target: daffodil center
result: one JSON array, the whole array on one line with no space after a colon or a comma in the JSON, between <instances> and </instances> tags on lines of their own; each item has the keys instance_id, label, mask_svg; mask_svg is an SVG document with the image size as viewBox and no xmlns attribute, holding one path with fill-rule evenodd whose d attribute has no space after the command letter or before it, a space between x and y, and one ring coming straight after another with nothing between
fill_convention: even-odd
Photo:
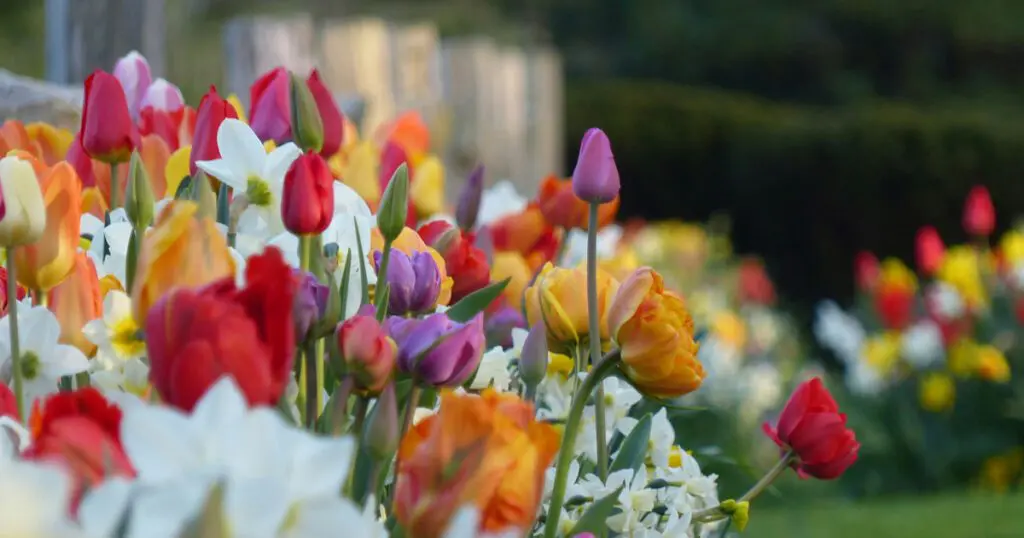
<instances>
[{"instance_id":1,"label":"daffodil center","mask_svg":"<svg viewBox=\"0 0 1024 538\"><path fill-rule=\"evenodd\" d=\"M111 346L118 355L123 358L127 358L140 355L144 352L145 344L143 340L139 337L139 329L133 318L129 315L123 317L114 323L110 328L110 338Z\"/></svg>"},{"instance_id":2,"label":"daffodil center","mask_svg":"<svg viewBox=\"0 0 1024 538\"><path fill-rule=\"evenodd\" d=\"M278 532L284 533L293 528L299 521L299 511L298 506L293 505L289 508Z\"/></svg>"},{"instance_id":3,"label":"daffodil center","mask_svg":"<svg viewBox=\"0 0 1024 538\"><path fill-rule=\"evenodd\" d=\"M248 177L247 183L246 196L251 204L262 207L266 207L270 205L272 197L269 182L258 176L253 175Z\"/></svg>"},{"instance_id":4,"label":"daffodil center","mask_svg":"<svg viewBox=\"0 0 1024 538\"><path fill-rule=\"evenodd\" d=\"M38 377L41 372L42 366L40 358L34 351L27 351L22 354L20 364L22 378L26 380L32 380Z\"/></svg>"}]
</instances>

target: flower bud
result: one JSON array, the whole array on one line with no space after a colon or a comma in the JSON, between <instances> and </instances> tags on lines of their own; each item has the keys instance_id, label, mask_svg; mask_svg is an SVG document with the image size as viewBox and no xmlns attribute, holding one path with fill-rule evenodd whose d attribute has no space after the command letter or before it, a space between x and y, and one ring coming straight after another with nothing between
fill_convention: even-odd
<instances>
[{"instance_id":1,"label":"flower bud","mask_svg":"<svg viewBox=\"0 0 1024 538\"><path fill-rule=\"evenodd\" d=\"M539 321L532 326L522 347L519 362L520 376L527 385L536 386L544 379L548 365L549 357L546 334L546 329L543 323Z\"/></svg>"},{"instance_id":2,"label":"flower bud","mask_svg":"<svg viewBox=\"0 0 1024 538\"><path fill-rule=\"evenodd\" d=\"M990 195L986 187L979 185L972 188L966 199L963 217L963 224L965 231L972 235L980 237L988 237L995 229L995 212Z\"/></svg>"},{"instance_id":3,"label":"flower bud","mask_svg":"<svg viewBox=\"0 0 1024 538\"><path fill-rule=\"evenodd\" d=\"M122 86L130 112L133 118L138 118L144 100L152 81L151 69L145 57L138 52L133 50L116 62L112 74Z\"/></svg>"},{"instance_id":4,"label":"flower bud","mask_svg":"<svg viewBox=\"0 0 1024 538\"><path fill-rule=\"evenodd\" d=\"M919 229L916 236L915 249L917 269L923 274L927 276L932 276L939 268L942 262L945 252L945 246L937 230L931 226L926 226Z\"/></svg>"},{"instance_id":5,"label":"flower bud","mask_svg":"<svg viewBox=\"0 0 1024 538\"><path fill-rule=\"evenodd\" d=\"M467 180L466 184L463 188L457 203L455 215L457 224L462 230L467 232L472 231L476 224L482 199L484 178L484 169L483 165L478 165L471 173Z\"/></svg>"},{"instance_id":6,"label":"flower bud","mask_svg":"<svg viewBox=\"0 0 1024 538\"><path fill-rule=\"evenodd\" d=\"M287 230L296 235L317 235L323 233L330 224L334 214L334 179L327 163L318 153L308 152L299 156L292 164L285 176L281 206L282 220Z\"/></svg>"},{"instance_id":7,"label":"flower bud","mask_svg":"<svg viewBox=\"0 0 1024 538\"><path fill-rule=\"evenodd\" d=\"M409 208L408 207L409 174L407 165L403 163L395 171L382 196L377 216L378 227L385 241L394 241L399 235L405 226Z\"/></svg>"},{"instance_id":8,"label":"flower bud","mask_svg":"<svg viewBox=\"0 0 1024 538\"><path fill-rule=\"evenodd\" d=\"M575 195L579 198L588 202L603 203L611 202L619 195L620 187L620 179L608 137L603 131L597 128L591 128L586 133L582 141L578 159L572 178L572 184Z\"/></svg>"},{"instance_id":9,"label":"flower bud","mask_svg":"<svg viewBox=\"0 0 1024 538\"><path fill-rule=\"evenodd\" d=\"M319 323L317 324L318 334L322 335L330 333L342 319L342 312L343 306L340 287L335 280L333 268L327 268L326 273L328 291L325 308L321 309L321 315Z\"/></svg>"},{"instance_id":10,"label":"flower bud","mask_svg":"<svg viewBox=\"0 0 1024 538\"><path fill-rule=\"evenodd\" d=\"M179 88L175 85L162 78L158 78L149 86L143 98L141 108L151 107L157 110L172 112L180 110L184 107L184 98Z\"/></svg>"},{"instance_id":11,"label":"flower bud","mask_svg":"<svg viewBox=\"0 0 1024 538\"><path fill-rule=\"evenodd\" d=\"M8 156L0 159L0 244L6 247L32 244L42 236L45 230L47 213L38 179L34 170L30 163L15 156Z\"/></svg>"},{"instance_id":12,"label":"flower bud","mask_svg":"<svg viewBox=\"0 0 1024 538\"><path fill-rule=\"evenodd\" d=\"M436 307L441 289L441 274L437 263L431 254L426 252L415 252L410 256L399 250L392 248L386 278L389 287L388 312L395 315L433 311ZM374 266L378 268L383 254L379 251L374 253Z\"/></svg>"},{"instance_id":13,"label":"flower bud","mask_svg":"<svg viewBox=\"0 0 1024 538\"><path fill-rule=\"evenodd\" d=\"M464 384L473 374L479 365L485 343L483 328L483 317L481 313L465 324L455 322L441 312L422 319L391 317L386 321L386 330L399 346L398 363L400 370L413 375L417 382L434 387L455 387Z\"/></svg>"},{"instance_id":14,"label":"flower bud","mask_svg":"<svg viewBox=\"0 0 1024 538\"><path fill-rule=\"evenodd\" d=\"M294 141L304 152L310 152L319 153L323 147L324 137L324 129L317 103L312 93L304 80L291 72L290 77L290 105L292 125L292 133Z\"/></svg>"},{"instance_id":15,"label":"flower bud","mask_svg":"<svg viewBox=\"0 0 1024 538\"><path fill-rule=\"evenodd\" d=\"M147 171L138 152L134 151L130 160L128 184L125 201L125 206L129 219L136 230L145 230L153 220L154 214L154 196Z\"/></svg>"},{"instance_id":16,"label":"flower bud","mask_svg":"<svg viewBox=\"0 0 1024 538\"><path fill-rule=\"evenodd\" d=\"M396 345L387 335L376 319L372 305L366 305L357 314L339 325L336 334L338 349L342 362L338 369L354 380L355 390L365 395L374 395L380 393L391 379L396 359Z\"/></svg>"},{"instance_id":17,"label":"flower bud","mask_svg":"<svg viewBox=\"0 0 1024 538\"><path fill-rule=\"evenodd\" d=\"M316 103L323 129L323 143L320 152L325 158L329 158L338 152L344 141L344 131L345 119L329 89L323 83L317 70L313 69L305 82Z\"/></svg>"},{"instance_id":18,"label":"flower bud","mask_svg":"<svg viewBox=\"0 0 1024 538\"><path fill-rule=\"evenodd\" d=\"M389 383L378 398L377 402L374 407L363 437L370 454L380 461L390 460L397 449L399 440L398 408L397 399L395 392L394 383Z\"/></svg>"},{"instance_id":19,"label":"flower bud","mask_svg":"<svg viewBox=\"0 0 1024 538\"><path fill-rule=\"evenodd\" d=\"M313 274L307 271L296 269L292 272L298 282L293 307L293 317L296 338L299 342L305 339L310 329L323 317L329 299L330 291L328 287L319 282Z\"/></svg>"}]
</instances>

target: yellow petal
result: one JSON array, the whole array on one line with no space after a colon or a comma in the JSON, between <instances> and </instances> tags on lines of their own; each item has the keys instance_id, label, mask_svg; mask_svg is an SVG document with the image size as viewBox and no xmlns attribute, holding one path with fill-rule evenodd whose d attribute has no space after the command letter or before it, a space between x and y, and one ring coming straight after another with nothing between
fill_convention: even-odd
<instances>
[{"instance_id":1,"label":"yellow petal","mask_svg":"<svg viewBox=\"0 0 1024 538\"><path fill-rule=\"evenodd\" d=\"M189 165L191 150L191 146L182 146L169 157L165 170L166 190L167 197L173 197L176 193L183 179L190 176L190 170Z\"/></svg>"}]
</instances>

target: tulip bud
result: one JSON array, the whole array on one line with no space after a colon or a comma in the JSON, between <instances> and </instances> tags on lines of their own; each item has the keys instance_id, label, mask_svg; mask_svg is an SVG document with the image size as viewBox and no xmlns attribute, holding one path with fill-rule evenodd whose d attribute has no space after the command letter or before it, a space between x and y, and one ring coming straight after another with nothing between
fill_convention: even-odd
<instances>
[{"instance_id":1,"label":"tulip bud","mask_svg":"<svg viewBox=\"0 0 1024 538\"><path fill-rule=\"evenodd\" d=\"M0 159L0 245L7 247L31 244L40 239L45 231L47 214L38 180L31 164L14 156L8 156Z\"/></svg>"},{"instance_id":2,"label":"tulip bud","mask_svg":"<svg viewBox=\"0 0 1024 538\"><path fill-rule=\"evenodd\" d=\"M282 220L287 230L297 235L317 235L323 233L330 224L334 213L334 179L327 163L318 153L307 152L296 159L287 171L284 182L281 206Z\"/></svg>"},{"instance_id":3,"label":"tulip bud","mask_svg":"<svg viewBox=\"0 0 1024 538\"><path fill-rule=\"evenodd\" d=\"M307 84L299 77L291 72L290 77L290 99L292 126L292 132L295 143L306 152L320 152L323 146L324 130L322 121L317 104Z\"/></svg>"},{"instance_id":4,"label":"tulip bud","mask_svg":"<svg viewBox=\"0 0 1024 538\"><path fill-rule=\"evenodd\" d=\"M124 91L130 112L133 118L138 118L144 98L152 82L150 67L146 58L136 51L131 51L125 56L118 60L113 69L113 75L120 83Z\"/></svg>"},{"instance_id":5,"label":"tulip bud","mask_svg":"<svg viewBox=\"0 0 1024 538\"><path fill-rule=\"evenodd\" d=\"M305 339L309 331L316 323L322 319L328 303L330 292L328 287L320 283L312 273L296 269L293 273L298 283L293 305L293 317L296 339L300 341Z\"/></svg>"},{"instance_id":6,"label":"tulip bud","mask_svg":"<svg viewBox=\"0 0 1024 538\"><path fill-rule=\"evenodd\" d=\"M544 379L548 365L549 357L546 334L546 329L543 322L537 322L530 330L523 345L520 356L519 363L520 376L528 386L536 386Z\"/></svg>"},{"instance_id":7,"label":"tulip bud","mask_svg":"<svg viewBox=\"0 0 1024 538\"><path fill-rule=\"evenodd\" d=\"M985 187L980 185L972 188L966 199L963 220L964 229L970 234L979 237L988 237L995 229L995 212L989 192Z\"/></svg>"},{"instance_id":8,"label":"tulip bud","mask_svg":"<svg viewBox=\"0 0 1024 538\"><path fill-rule=\"evenodd\" d=\"M458 199L455 215L458 226L465 231L472 231L476 224L482 199L484 178L484 169L483 165L478 165L471 173Z\"/></svg>"},{"instance_id":9,"label":"tulip bud","mask_svg":"<svg viewBox=\"0 0 1024 538\"><path fill-rule=\"evenodd\" d=\"M916 237L916 263L919 271L923 274L929 276L934 275L939 268L945 252L945 246L937 230L931 226L925 226L918 230Z\"/></svg>"},{"instance_id":10,"label":"tulip bud","mask_svg":"<svg viewBox=\"0 0 1024 538\"><path fill-rule=\"evenodd\" d=\"M344 141L344 131L345 119L329 89L323 83L317 70L313 69L305 82L317 106L323 129L323 143L320 153L326 158L331 157L339 151Z\"/></svg>"},{"instance_id":11,"label":"tulip bud","mask_svg":"<svg viewBox=\"0 0 1024 538\"><path fill-rule=\"evenodd\" d=\"M344 372L354 381L355 389L365 395L378 394L390 381L396 358L396 345L387 335L376 319L373 307L368 305L359 310L358 314L340 324L336 332L338 349L342 362L336 370Z\"/></svg>"},{"instance_id":12,"label":"tulip bud","mask_svg":"<svg viewBox=\"0 0 1024 538\"><path fill-rule=\"evenodd\" d=\"M603 131L597 128L591 128L586 133L582 141L578 159L572 178L572 184L575 195L579 198L588 202L603 203L611 202L619 195L620 187L620 179L608 137Z\"/></svg>"},{"instance_id":13,"label":"tulip bud","mask_svg":"<svg viewBox=\"0 0 1024 538\"><path fill-rule=\"evenodd\" d=\"M408 198L409 180L408 167L403 163L396 170L382 196L377 215L378 227L385 241L394 241L399 235L405 226L408 213Z\"/></svg>"},{"instance_id":14,"label":"tulip bud","mask_svg":"<svg viewBox=\"0 0 1024 538\"><path fill-rule=\"evenodd\" d=\"M342 304L341 290L335 280L332 267L326 273L328 292L326 300L326 306L321 312L320 322L318 324L318 333L323 334L328 334L342 319Z\"/></svg>"},{"instance_id":15,"label":"tulip bud","mask_svg":"<svg viewBox=\"0 0 1024 538\"><path fill-rule=\"evenodd\" d=\"M154 214L154 197L148 174L139 154L136 150L132 155L130 162L128 184L125 202L125 209L134 228L138 230L145 230L153 220Z\"/></svg>"},{"instance_id":16,"label":"tulip bud","mask_svg":"<svg viewBox=\"0 0 1024 538\"><path fill-rule=\"evenodd\" d=\"M364 438L367 448L372 456L381 461L389 460L397 449L399 438L398 409L397 398L395 392L394 383L390 383L379 396L368 423Z\"/></svg>"},{"instance_id":17,"label":"tulip bud","mask_svg":"<svg viewBox=\"0 0 1024 538\"><path fill-rule=\"evenodd\" d=\"M179 88L175 85L162 78L158 78L147 89L142 101L142 108L151 107L155 109L170 112L178 111L184 107L184 98Z\"/></svg>"}]
</instances>

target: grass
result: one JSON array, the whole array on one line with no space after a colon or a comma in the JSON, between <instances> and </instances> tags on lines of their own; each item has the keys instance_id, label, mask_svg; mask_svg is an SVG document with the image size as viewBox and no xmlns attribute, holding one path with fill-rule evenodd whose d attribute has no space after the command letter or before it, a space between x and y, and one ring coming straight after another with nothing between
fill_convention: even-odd
<instances>
[{"instance_id":1,"label":"grass","mask_svg":"<svg viewBox=\"0 0 1024 538\"><path fill-rule=\"evenodd\" d=\"M1004 496L970 495L869 501L855 504L812 504L802 509L791 508L768 508L763 511L751 510L751 520L742 538L1024 538L1024 494Z\"/></svg>"}]
</instances>

